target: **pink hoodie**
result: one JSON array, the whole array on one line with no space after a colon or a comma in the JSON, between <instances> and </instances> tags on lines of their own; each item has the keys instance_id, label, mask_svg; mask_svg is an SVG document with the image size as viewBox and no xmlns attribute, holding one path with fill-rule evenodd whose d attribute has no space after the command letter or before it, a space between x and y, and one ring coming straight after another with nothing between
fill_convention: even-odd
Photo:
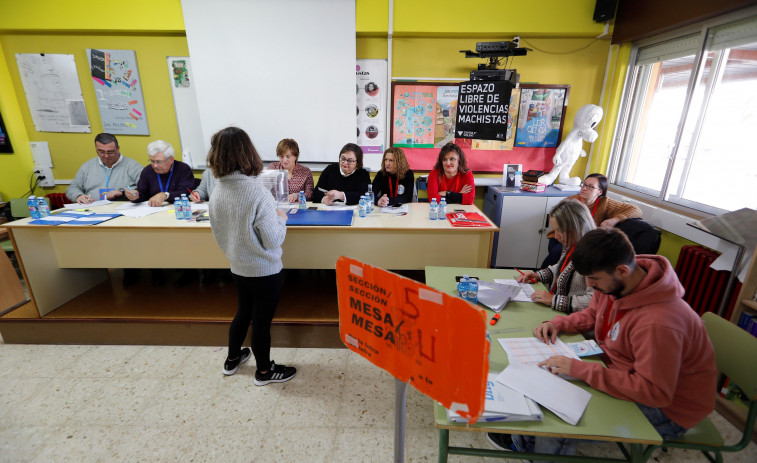
<instances>
[{"instance_id":1,"label":"pink hoodie","mask_svg":"<svg viewBox=\"0 0 757 463\"><path fill-rule=\"evenodd\" d=\"M621 311L626 311L600 344L605 353L606 368L600 364L573 360L570 375L587 383L594 388L621 399L637 402L650 407L658 408L677 424L685 428L693 427L714 409L717 375L714 352L701 319L682 298L684 290L670 264L663 256L641 255L635 260L648 274L630 295L617 299L596 291L588 308L565 317L558 316L550 321L562 332L580 332L594 329L599 338L609 298L613 298L610 320Z\"/></svg>"}]
</instances>

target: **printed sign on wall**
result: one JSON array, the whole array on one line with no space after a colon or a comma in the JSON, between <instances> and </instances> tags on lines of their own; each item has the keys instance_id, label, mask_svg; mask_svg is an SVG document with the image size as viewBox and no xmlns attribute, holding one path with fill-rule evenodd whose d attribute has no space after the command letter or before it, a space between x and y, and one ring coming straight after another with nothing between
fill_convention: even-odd
<instances>
[{"instance_id":1,"label":"printed sign on wall","mask_svg":"<svg viewBox=\"0 0 757 463\"><path fill-rule=\"evenodd\" d=\"M463 300L438 291L420 283L376 267L345 257L339 257L336 267L340 326L340 337L347 347L404 382L408 382L421 392L474 422L483 412L485 391L488 371L489 343L486 338L486 315L483 310Z\"/></svg>"},{"instance_id":2,"label":"printed sign on wall","mask_svg":"<svg viewBox=\"0 0 757 463\"><path fill-rule=\"evenodd\" d=\"M97 102L102 122L104 132L115 134L140 135L149 135L149 130L135 53L133 50L107 50L87 49L87 53Z\"/></svg>"},{"instance_id":3,"label":"printed sign on wall","mask_svg":"<svg viewBox=\"0 0 757 463\"><path fill-rule=\"evenodd\" d=\"M456 138L462 138L492 140L506 140L510 98L513 85L507 81L470 81L461 83L459 87L458 107L455 134Z\"/></svg>"},{"instance_id":4,"label":"printed sign on wall","mask_svg":"<svg viewBox=\"0 0 757 463\"><path fill-rule=\"evenodd\" d=\"M356 101L357 123L357 143L362 149L365 154L383 154L384 146L386 113L384 104L387 87L387 60L375 59L358 59L356 69Z\"/></svg>"}]
</instances>

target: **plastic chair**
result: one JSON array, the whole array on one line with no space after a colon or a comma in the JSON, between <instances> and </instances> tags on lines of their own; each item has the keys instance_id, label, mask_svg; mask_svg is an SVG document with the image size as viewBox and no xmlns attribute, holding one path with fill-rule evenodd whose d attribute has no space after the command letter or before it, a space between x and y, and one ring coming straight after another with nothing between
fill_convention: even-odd
<instances>
[{"instance_id":1,"label":"plastic chair","mask_svg":"<svg viewBox=\"0 0 757 463\"><path fill-rule=\"evenodd\" d=\"M417 202L428 202L428 198L419 198L417 194L421 191L427 191L427 176L418 176L415 181L415 188L414 197Z\"/></svg>"},{"instance_id":2,"label":"plastic chair","mask_svg":"<svg viewBox=\"0 0 757 463\"><path fill-rule=\"evenodd\" d=\"M30 217L30 212L27 206L28 198L14 198L10 200L11 209L11 213L12 217L17 218L21 218Z\"/></svg>"},{"instance_id":3,"label":"plastic chair","mask_svg":"<svg viewBox=\"0 0 757 463\"><path fill-rule=\"evenodd\" d=\"M742 436L738 442L730 445L724 445L723 437L707 417L696 426L688 431L679 439L666 441L660 446L651 446L647 448L642 461L647 461L656 448L678 448L700 450L710 462L722 462L722 452L737 452L743 450L749 443L752 436L757 415L757 366L754 361L757 356L757 338L730 322L709 311L702 317L715 351L718 370L730 378L733 383L737 384L750 402Z\"/></svg>"},{"instance_id":4,"label":"plastic chair","mask_svg":"<svg viewBox=\"0 0 757 463\"><path fill-rule=\"evenodd\" d=\"M51 193L46 195L45 196L50 206L50 210L56 210L64 207L65 204L71 203L64 193Z\"/></svg>"}]
</instances>

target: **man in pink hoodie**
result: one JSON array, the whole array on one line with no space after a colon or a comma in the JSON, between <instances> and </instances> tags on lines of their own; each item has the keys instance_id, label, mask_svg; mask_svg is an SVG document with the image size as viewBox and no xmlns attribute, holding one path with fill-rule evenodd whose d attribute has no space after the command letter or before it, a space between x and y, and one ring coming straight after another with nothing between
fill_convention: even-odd
<instances>
[{"instance_id":1,"label":"man in pink hoodie","mask_svg":"<svg viewBox=\"0 0 757 463\"><path fill-rule=\"evenodd\" d=\"M635 402L664 439L679 437L714 410L717 375L714 352L701 319L682 298L684 290L670 264L664 257L653 255L635 255L631 244L623 233L616 229L596 229L586 234L575 247L572 261L576 271L586 278L587 286L594 289L594 295L588 308L565 317L558 316L534 328L534 335L546 343L554 342L559 332L573 333L594 330L597 342L603 350L605 366L554 355L540 365L556 374L565 374L584 381L594 388L618 398ZM512 442L517 450L570 455L575 452L575 440L512 435ZM507 449L509 442L508 435L492 434L488 438L498 448Z\"/></svg>"}]
</instances>

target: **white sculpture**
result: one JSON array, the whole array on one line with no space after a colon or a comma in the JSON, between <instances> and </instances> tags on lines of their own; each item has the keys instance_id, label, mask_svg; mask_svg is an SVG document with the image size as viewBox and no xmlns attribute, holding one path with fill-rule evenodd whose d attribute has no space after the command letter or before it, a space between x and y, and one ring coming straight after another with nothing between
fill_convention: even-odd
<instances>
[{"instance_id":1,"label":"white sculpture","mask_svg":"<svg viewBox=\"0 0 757 463\"><path fill-rule=\"evenodd\" d=\"M586 157L586 152L582 149L584 140L591 143L597 139L598 134L594 129L602 119L603 111L601 107L593 104L587 104L579 109L574 119L574 124L573 128L559 145L553 158L554 167L549 173L540 177L538 182L547 185L552 184L559 175L559 182L566 185L579 185L583 180L579 177L570 177L570 171L579 157Z\"/></svg>"}]
</instances>

